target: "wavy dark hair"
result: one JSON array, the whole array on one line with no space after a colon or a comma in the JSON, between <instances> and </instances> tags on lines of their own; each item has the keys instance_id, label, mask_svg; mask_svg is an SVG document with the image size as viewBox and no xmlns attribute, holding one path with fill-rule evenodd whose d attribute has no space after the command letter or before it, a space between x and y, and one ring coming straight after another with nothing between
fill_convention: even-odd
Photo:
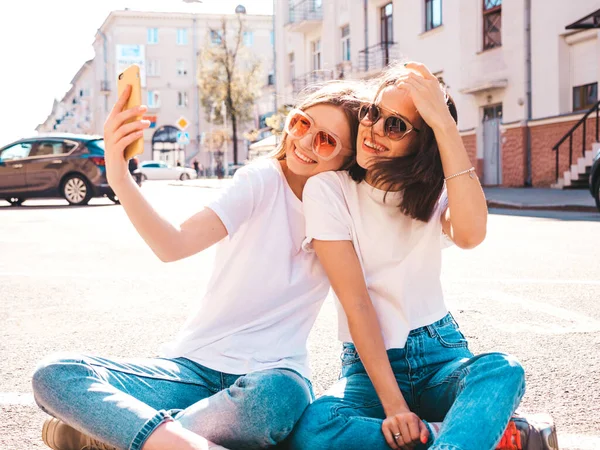
<instances>
[{"instance_id":1,"label":"wavy dark hair","mask_svg":"<svg viewBox=\"0 0 600 450\"><path fill-rule=\"evenodd\" d=\"M347 170L355 163L356 149L359 122L358 117L358 112L362 103L368 100L369 96L369 92L364 83L358 81L344 80L334 80L323 83L316 83L310 85L302 91L294 107L303 111L313 106L323 104L336 106L341 108L345 115L350 127L350 144L353 151L353 156L349 157L344 166L339 170ZM269 156L279 160L286 160L286 151L287 133L283 132L283 137L274 152Z\"/></svg>"},{"instance_id":2,"label":"wavy dark hair","mask_svg":"<svg viewBox=\"0 0 600 450\"><path fill-rule=\"evenodd\" d=\"M369 179L376 185L383 186L388 193L394 191L402 191L401 199L398 206L403 213L412 218L425 222L429 222L444 185L444 175L439 150L433 130L424 120L423 124L409 148L409 154L401 157L381 158L369 168ZM401 62L390 66L377 78L372 81L377 88L374 100L375 102L384 89L395 84L401 76L406 75L408 71ZM348 169L353 180L357 182L365 181L367 171L356 163ZM455 122L459 121L456 106L452 98L446 93L447 99L446 103Z\"/></svg>"}]
</instances>

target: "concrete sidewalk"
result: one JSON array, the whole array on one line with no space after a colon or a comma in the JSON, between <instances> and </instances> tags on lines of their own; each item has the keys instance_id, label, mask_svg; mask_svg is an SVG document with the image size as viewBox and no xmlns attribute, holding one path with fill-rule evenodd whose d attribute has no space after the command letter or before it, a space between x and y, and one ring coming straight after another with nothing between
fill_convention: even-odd
<instances>
[{"instance_id":1,"label":"concrete sidewalk","mask_svg":"<svg viewBox=\"0 0 600 450\"><path fill-rule=\"evenodd\" d=\"M547 188L516 188L484 187L484 190L489 208L494 208L567 211L597 212L595 201L589 190L562 190Z\"/></svg>"},{"instance_id":2,"label":"concrete sidewalk","mask_svg":"<svg viewBox=\"0 0 600 450\"><path fill-rule=\"evenodd\" d=\"M562 190L547 188L518 188L484 187L484 190L489 208L568 211L593 212L599 211L589 190ZM208 178L201 178L195 180L169 182L170 185L214 189L225 187L231 183L231 178L220 179Z\"/></svg>"}]
</instances>

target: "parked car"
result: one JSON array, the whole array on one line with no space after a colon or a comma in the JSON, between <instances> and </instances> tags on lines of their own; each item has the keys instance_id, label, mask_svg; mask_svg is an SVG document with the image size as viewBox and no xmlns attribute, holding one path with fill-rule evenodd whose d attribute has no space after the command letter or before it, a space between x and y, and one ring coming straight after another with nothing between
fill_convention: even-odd
<instances>
[{"instance_id":1,"label":"parked car","mask_svg":"<svg viewBox=\"0 0 600 450\"><path fill-rule=\"evenodd\" d=\"M241 164L236 164L232 162L228 164L228 174L229 176L233 176L236 172L239 169L245 165Z\"/></svg>"},{"instance_id":2,"label":"parked car","mask_svg":"<svg viewBox=\"0 0 600 450\"><path fill-rule=\"evenodd\" d=\"M170 165L162 161L146 161L141 163L138 170L133 173L140 173L142 181L151 180L188 180L197 178L197 173L193 168Z\"/></svg>"},{"instance_id":3,"label":"parked car","mask_svg":"<svg viewBox=\"0 0 600 450\"><path fill-rule=\"evenodd\" d=\"M597 208L600 212L600 148L595 155L589 178L589 185L592 196L595 198Z\"/></svg>"},{"instance_id":4,"label":"parked car","mask_svg":"<svg viewBox=\"0 0 600 450\"><path fill-rule=\"evenodd\" d=\"M107 182L104 154L104 140L99 136L64 134L51 134L22 139L0 148L0 199L6 199L11 205L18 206L28 199L37 198L64 198L72 205L85 205L94 197L106 196L112 201L118 204L118 200Z\"/></svg>"}]
</instances>

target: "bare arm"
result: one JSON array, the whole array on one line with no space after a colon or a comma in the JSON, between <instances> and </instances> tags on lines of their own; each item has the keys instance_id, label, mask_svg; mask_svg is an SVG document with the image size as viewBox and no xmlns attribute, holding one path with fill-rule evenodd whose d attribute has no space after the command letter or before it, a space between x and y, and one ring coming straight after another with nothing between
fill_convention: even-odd
<instances>
[{"instance_id":1,"label":"bare arm","mask_svg":"<svg viewBox=\"0 0 600 450\"><path fill-rule=\"evenodd\" d=\"M343 307L347 317L350 332L362 362L382 404L387 417L382 429L390 448L400 448L392 435L401 432L403 437L412 436L416 442L426 442L427 432L424 425L410 410L400 390L389 361L377 315L369 295L358 257L351 241L325 241L313 240L313 246L328 276L332 286Z\"/></svg>"},{"instance_id":2,"label":"bare arm","mask_svg":"<svg viewBox=\"0 0 600 450\"><path fill-rule=\"evenodd\" d=\"M434 131L440 154L445 177L467 170L472 166L457 127L447 107L445 97L437 79L424 64L410 62L407 67L419 73L412 72L401 80L398 85L399 88L408 90L421 116ZM447 180L448 206L441 219L444 232L461 248L474 248L485 239L487 223L487 205L481 185L477 177L472 178L466 174Z\"/></svg>"},{"instance_id":3,"label":"bare arm","mask_svg":"<svg viewBox=\"0 0 600 450\"><path fill-rule=\"evenodd\" d=\"M473 248L480 244L485 238L487 225L487 206L485 196L478 178L466 174L448 180L446 184L448 197L448 207L441 218L443 230L460 248ZM458 173L471 167L470 161L460 135L456 126L453 121L434 130L440 151L445 177Z\"/></svg>"},{"instance_id":4,"label":"bare arm","mask_svg":"<svg viewBox=\"0 0 600 450\"><path fill-rule=\"evenodd\" d=\"M207 207L186 221L178 228L159 215L143 195L128 171L128 165L124 157L124 151L127 145L143 135L142 130L150 124L146 121L137 121L127 124L126 121L145 111L144 107L137 109L122 111L131 91L129 87L117 101L104 126L106 170L109 183L119 199L125 211L136 230L156 255L164 262L175 261L193 255L209 247L227 236L227 230L217 215Z\"/></svg>"}]
</instances>

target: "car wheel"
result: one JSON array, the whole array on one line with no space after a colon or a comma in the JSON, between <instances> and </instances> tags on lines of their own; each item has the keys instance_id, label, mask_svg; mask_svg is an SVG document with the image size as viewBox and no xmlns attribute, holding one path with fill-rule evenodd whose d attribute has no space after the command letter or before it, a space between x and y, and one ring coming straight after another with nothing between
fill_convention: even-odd
<instances>
[{"instance_id":1,"label":"car wheel","mask_svg":"<svg viewBox=\"0 0 600 450\"><path fill-rule=\"evenodd\" d=\"M25 200L24 198L12 197L10 198L6 198L6 201L12 206L21 206Z\"/></svg>"},{"instance_id":2,"label":"car wheel","mask_svg":"<svg viewBox=\"0 0 600 450\"><path fill-rule=\"evenodd\" d=\"M594 195L596 203L596 205L599 211L600 211L600 178L596 183L596 185L594 191Z\"/></svg>"},{"instance_id":3,"label":"car wheel","mask_svg":"<svg viewBox=\"0 0 600 450\"><path fill-rule=\"evenodd\" d=\"M112 202L116 204L120 204L120 202L118 198L115 194L107 194L107 198L109 198Z\"/></svg>"},{"instance_id":4,"label":"car wheel","mask_svg":"<svg viewBox=\"0 0 600 450\"><path fill-rule=\"evenodd\" d=\"M71 175L62 183L62 196L72 205L80 206L81 205L87 205L92 197L93 193L90 185L85 178L79 175Z\"/></svg>"},{"instance_id":5,"label":"car wheel","mask_svg":"<svg viewBox=\"0 0 600 450\"><path fill-rule=\"evenodd\" d=\"M182 181L190 180L190 175L186 173L182 173L184 174L181 174L180 179Z\"/></svg>"}]
</instances>

